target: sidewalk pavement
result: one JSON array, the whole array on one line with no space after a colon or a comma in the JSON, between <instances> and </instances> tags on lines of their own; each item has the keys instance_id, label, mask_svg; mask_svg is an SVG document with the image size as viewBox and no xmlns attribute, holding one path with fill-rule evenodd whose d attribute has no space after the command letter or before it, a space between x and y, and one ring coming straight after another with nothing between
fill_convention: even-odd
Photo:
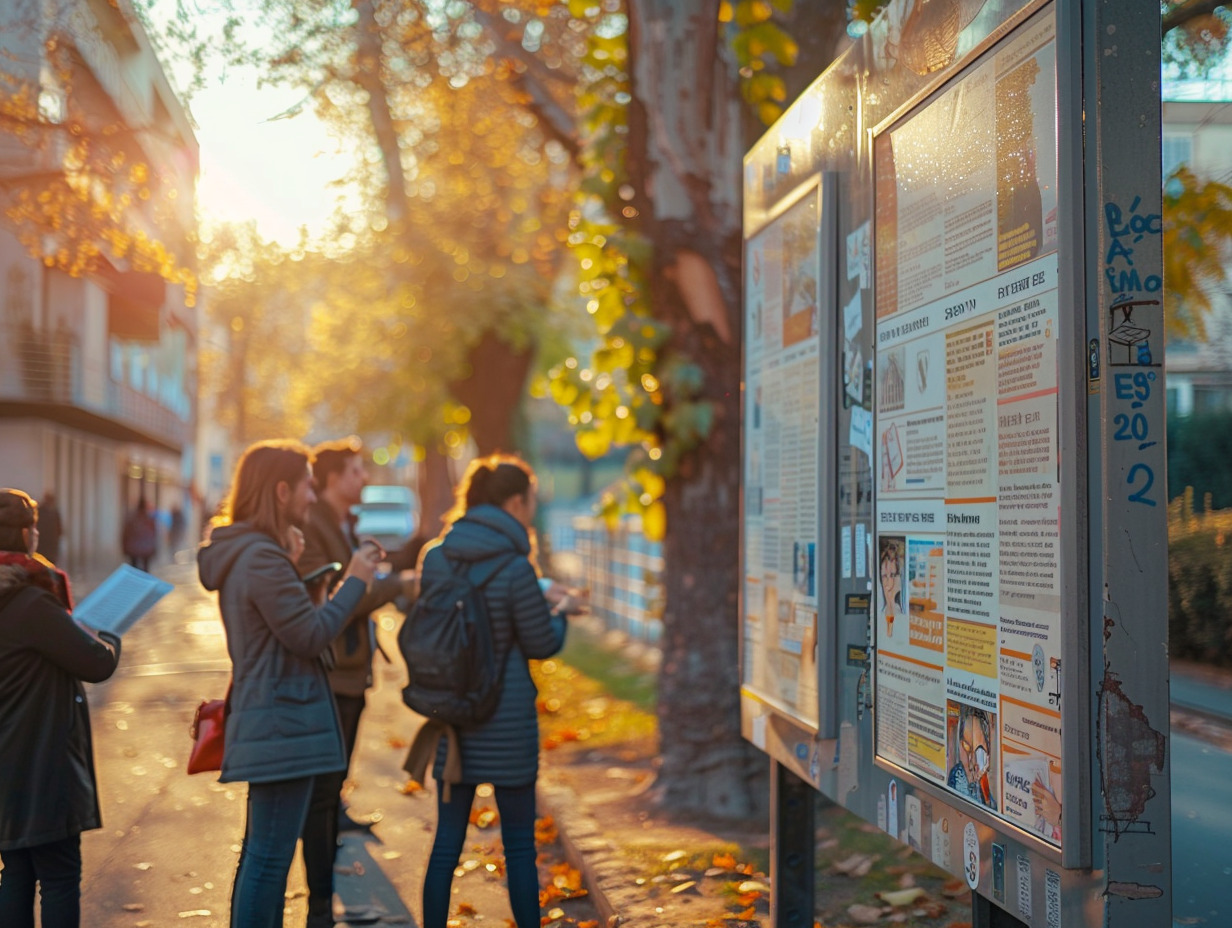
<instances>
[{"instance_id":1,"label":"sidewalk pavement","mask_svg":"<svg viewBox=\"0 0 1232 928\"><path fill-rule=\"evenodd\" d=\"M223 928L228 924L229 900L243 826L244 784L219 784L215 774L185 775L184 766L190 749L189 725L198 702L224 694L230 669L215 599L200 588L193 563L167 564L156 571L176 586L125 638L120 668L110 681L89 688L103 828L83 835L83 925L99 928L159 928L183 924L189 928ZM361 726L349 799L353 814L380 816L371 832L346 833L337 861L336 901L350 913L345 925L420 924L420 890L435 823L435 792L404 792L406 778L401 766L418 722L400 701L401 669L378 661L375 684ZM503 880L498 828L473 825L455 881L451 915L460 914L461 921L504 925L511 916ZM306 909L302 867L296 860L289 880L285 926L301 928ZM592 900L584 898L551 904L564 910L560 925L599 920ZM548 869L556 862L550 855L541 863L541 887L559 876ZM496 802L477 798L476 817ZM381 637L391 646L393 615Z\"/></svg>"}]
</instances>

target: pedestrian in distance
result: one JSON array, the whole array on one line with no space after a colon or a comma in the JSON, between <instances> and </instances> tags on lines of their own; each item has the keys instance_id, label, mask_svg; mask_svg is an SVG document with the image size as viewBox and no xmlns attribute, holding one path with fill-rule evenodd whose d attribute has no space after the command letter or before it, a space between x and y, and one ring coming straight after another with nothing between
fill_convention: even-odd
<instances>
[{"instance_id":1,"label":"pedestrian in distance","mask_svg":"<svg viewBox=\"0 0 1232 928\"><path fill-rule=\"evenodd\" d=\"M76 928L80 925L81 833L101 827L88 707L82 683L107 680L119 664L120 639L103 631L96 634L73 622L69 577L37 553L39 513L37 503L21 490L0 488L0 866L0 924L8 928L33 928L36 886L43 928Z\"/></svg>"},{"instance_id":2,"label":"pedestrian in distance","mask_svg":"<svg viewBox=\"0 0 1232 928\"><path fill-rule=\"evenodd\" d=\"M446 928L453 875L463 849L473 798L479 783L494 785L505 855L508 892L517 928L537 928L540 924L539 890L534 832L536 787L539 759L539 738L535 688L527 660L551 657L562 648L566 631L565 612L576 595L557 584L540 583L530 533L536 508L537 482L530 466L515 456L494 455L472 461L457 489L455 506L446 518L447 527L441 537L424 548L421 558L421 590L446 581L455 569L466 570L486 601L498 663L505 656L500 698L491 717L476 726L456 731L461 768L456 781L446 782L447 742L439 739L432 773L437 783L438 822L423 886L423 928ZM422 781L423 771L412 769L411 775Z\"/></svg>"},{"instance_id":3,"label":"pedestrian in distance","mask_svg":"<svg viewBox=\"0 0 1232 928\"><path fill-rule=\"evenodd\" d=\"M123 531L123 551L132 566L145 571L149 570L150 564L157 551L157 524L143 495L139 500L135 509L126 520Z\"/></svg>"},{"instance_id":4,"label":"pedestrian in distance","mask_svg":"<svg viewBox=\"0 0 1232 928\"><path fill-rule=\"evenodd\" d=\"M61 557L60 551L63 527L61 512L54 492L47 490L38 505L39 554L53 564L59 564Z\"/></svg>"},{"instance_id":5,"label":"pedestrian in distance","mask_svg":"<svg viewBox=\"0 0 1232 928\"><path fill-rule=\"evenodd\" d=\"M329 647L368 591L380 557L379 547L365 544L352 555L333 597L321 605L314 603L295 566L304 549L302 529L314 497L310 449L296 441L266 441L250 446L239 459L229 496L198 553L199 576L205 589L217 592L233 670L220 782L248 782L246 826L231 899L231 928L281 928L286 878L308 813L316 776L336 776L346 765L342 735L324 664Z\"/></svg>"},{"instance_id":6,"label":"pedestrian in distance","mask_svg":"<svg viewBox=\"0 0 1232 928\"><path fill-rule=\"evenodd\" d=\"M349 438L320 444L313 448L313 485L317 500L310 506L304 530L305 546L297 567L303 577L314 573L332 562L345 563L361 545L354 531L352 507L359 503L367 480L359 438ZM405 576L393 573L375 578L369 591L349 616L349 621L332 644L332 667L329 672L329 682L341 723L347 768L353 755L367 691L372 682L371 664L377 647L372 611L411 591L414 573ZM370 827L349 817L340 797L347 769L331 774L318 776L303 836L303 851L308 891L308 928L330 928L334 923L332 915L333 872L339 831ZM317 582L324 588L334 578L328 575Z\"/></svg>"}]
</instances>

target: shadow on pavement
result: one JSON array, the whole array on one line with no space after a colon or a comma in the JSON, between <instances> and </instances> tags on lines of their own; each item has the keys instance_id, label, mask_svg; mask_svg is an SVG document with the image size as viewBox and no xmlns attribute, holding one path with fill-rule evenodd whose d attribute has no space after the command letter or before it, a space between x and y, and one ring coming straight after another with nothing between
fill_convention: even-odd
<instances>
[{"instance_id":1,"label":"shadow on pavement","mask_svg":"<svg viewBox=\"0 0 1232 928\"><path fill-rule=\"evenodd\" d=\"M336 914L336 926L397 925L418 925L399 895L397 889L387 876L373 855L373 850L381 847L383 842L373 834L362 832L350 832L340 835L340 845L335 864L334 884L335 892L345 911L340 915Z\"/></svg>"}]
</instances>

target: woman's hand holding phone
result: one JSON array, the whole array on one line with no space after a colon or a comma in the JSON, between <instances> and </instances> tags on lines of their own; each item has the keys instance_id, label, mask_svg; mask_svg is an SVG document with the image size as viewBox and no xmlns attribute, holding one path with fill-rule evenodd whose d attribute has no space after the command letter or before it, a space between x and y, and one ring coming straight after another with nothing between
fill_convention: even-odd
<instances>
[{"instance_id":1,"label":"woman's hand holding phone","mask_svg":"<svg viewBox=\"0 0 1232 928\"><path fill-rule=\"evenodd\" d=\"M386 556L378 543L370 540L364 540L353 554L343 579L353 576L362 580L366 586L370 586L378 566Z\"/></svg>"}]
</instances>

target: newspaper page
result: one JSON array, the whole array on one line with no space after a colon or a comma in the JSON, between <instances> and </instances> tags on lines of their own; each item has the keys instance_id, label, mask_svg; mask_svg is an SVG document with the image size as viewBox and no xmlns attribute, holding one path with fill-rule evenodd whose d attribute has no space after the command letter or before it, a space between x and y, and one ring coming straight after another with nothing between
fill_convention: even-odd
<instances>
[{"instance_id":1,"label":"newspaper page","mask_svg":"<svg viewBox=\"0 0 1232 928\"><path fill-rule=\"evenodd\" d=\"M120 566L79 603L73 610L74 619L90 628L122 636L164 596L173 589L173 585L151 574L126 564Z\"/></svg>"}]
</instances>

